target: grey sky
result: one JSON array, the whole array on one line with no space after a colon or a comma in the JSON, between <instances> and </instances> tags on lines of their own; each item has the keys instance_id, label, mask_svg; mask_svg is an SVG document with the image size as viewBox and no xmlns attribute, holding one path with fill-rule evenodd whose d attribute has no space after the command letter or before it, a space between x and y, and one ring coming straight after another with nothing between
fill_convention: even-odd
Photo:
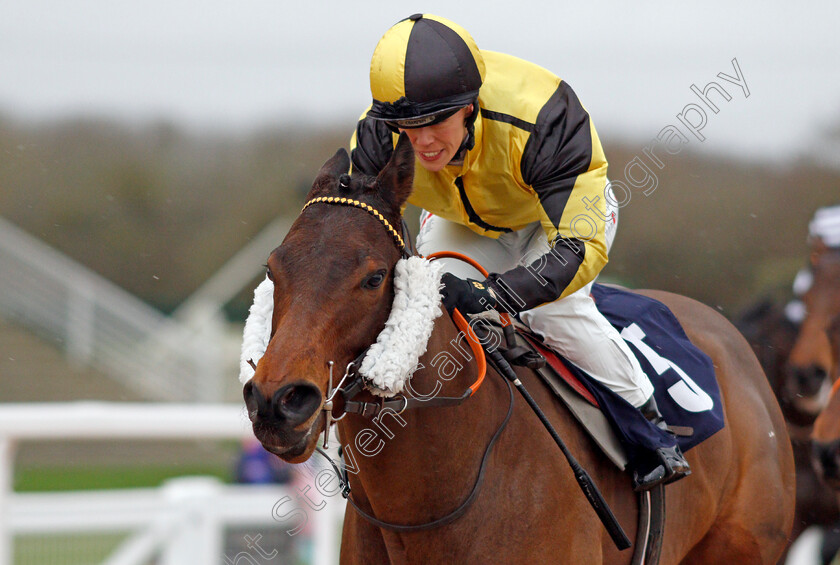
<instances>
[{"instance_id":1,"label":"grey sky","mask_svg":"<svg viewBox=\"0 0 840 565\"><path fill-rule=\"evenodd\" d=\"M367 72L370 56L379 37L393 23L415 12L425 11L449 17L469 30L481 48L511 53L549 68L571 83L603 132L648 140L667 124L679 125L676 115L688 104L699 102L689 88L717 80L733 98L728 102L718 98L720 113L708 113L701 150L776 158L814 148L822 131L840 121L840 40L840 3L830 1L795 4L754 0L693 2L690 7L674 1L634 3L617 2L471 1L382 2L246 0L236 2L213 0L73 0L1 0L0 5L0 112L16 117L53 117L82 113L131 119L166 118L185 125L242 128L288 122L345 124L349 130L369 100ZM720 72L735 76L731 59L737 58L751 95L747 99L740 88L715 77Z\"/></svg>"}]
</instances>

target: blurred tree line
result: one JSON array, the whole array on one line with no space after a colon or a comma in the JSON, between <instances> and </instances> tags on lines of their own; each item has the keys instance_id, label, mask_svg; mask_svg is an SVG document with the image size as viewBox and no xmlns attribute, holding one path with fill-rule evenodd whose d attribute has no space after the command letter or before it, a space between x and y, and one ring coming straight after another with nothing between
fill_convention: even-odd
<instances>
[{"instance_id":1,"label":"blurred tree line","mask_svg":"<svg viewBox=\"0 0 840 565\"><path fill-rule=\"evenodd\" d=\"M621 209L618 233L605 274L624 280L633 287L658 288L687 295L717 308L730 318L763 295L786 301L791 294L791 284L796 273L806 262L808 224L815 210L822 206L840 203L840 169L821 166L805 158L792 159L788 162L753 161L688 152L663 159L665 166L661 171L654 168L660 184L649 196L634 190L630 203ZM606 144L612 170L622 171L625 165L642 153L645 144L627 145Z\"/></svg>"},{"instance_id":2,"label":"blurred tree line","mask_svg":"<svg viewBox=\"0 0 840 565\"><path fill-rule=\"evenodd\" d=\"M0 215L164 311L171 311L277 215L295 216L322 161L350 138L335 133L287 130L257 132L244 136L217 133L191 134L165 124L136 126L89 120L30 125L0 120Z\"/></svg>"},{"instance_id":3,"label":"blurred tree line","mask_svg":"<svg viewBox=\"0 0 840 565\"><path fill-rule=\"evenodd\" d=\"M104 121L82 120L34 124L0 118L0 215L166 312L175 308L277 215L296 216L318 168L338 147L347 146L350 132L340 129L315 131L301 127L279 128L245 134L185 132L167 124L127 125ZM694 153L689 148L666 158L662 169L654 169L659 185L648 196L636 189L621 211L618 237L603 277L634 287L660 288L687 295L719 308L729 317L761 295L787 293L794 274L805 262L807 224L816 207L840 201L840 171L802 160L783 163L746 161ZM621 179L626 165L641 155L646 143L622 141L603 136L612 180ZM244 319L253 288L244 289L227 310L233 320Z\"/></svg>"}]
</instances>

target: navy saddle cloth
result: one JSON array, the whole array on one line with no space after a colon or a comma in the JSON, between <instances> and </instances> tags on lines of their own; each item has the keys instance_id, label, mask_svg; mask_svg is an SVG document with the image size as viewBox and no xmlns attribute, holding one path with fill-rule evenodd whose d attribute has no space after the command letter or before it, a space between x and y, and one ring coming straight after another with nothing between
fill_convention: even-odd
<instances>
[{"instance_id":1,"label":"navy saddle cloth","mask_svg":"<svg viewBox=\"0 0 840 565\"><path fill-rule=\"evenodd\" d=\"M648 422L635 407L570 363L569 367L596 399L626 449L631 460L643 452L678 443L684 453L724 427L724 419L719 389L711 359L689 340L677 319L665 305L658 301L618 288L595 284L591 292L599 310L620 333L635 355L654 386L654 396L662 414L669 425L689 427L693 429L692 435L675 437Z\"/></svg>"}]
</instances>

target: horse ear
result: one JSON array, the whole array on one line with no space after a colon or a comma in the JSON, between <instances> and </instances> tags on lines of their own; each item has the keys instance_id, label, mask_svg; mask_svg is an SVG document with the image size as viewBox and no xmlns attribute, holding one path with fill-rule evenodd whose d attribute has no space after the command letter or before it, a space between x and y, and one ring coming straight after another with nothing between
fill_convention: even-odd
<instances>
[{"instance_id":1,"label":"horse ear","mask_svg":"<svg viewBox=\"0 0 840 565\"><path fill-rule=\"evenodd\" d=\"M340 148L321 168L318 174L318 178L325 176L334 177L348 172L351 164L350 158L348 153L344 148Z\"/></svg>"},{"instance_id":2,"label":"horse ear","mask_svg":"<svg viewBox=\"0 0 840 565\"><path fill-rule=\"evenodd\" d=\"M307 196L307 200L320 196L327 195L334 184L333 180L339 176L348 172L350 167L350 157L345 149L340 148L333 156L323 164L317 175Z\"/></svg>"},{"instance_id":3,"label":"horse ear","mask_svg":"<svg viewBox=\"0 0 840 565\"><path fill-rule=\"evenodd\" d=\"M394 150L388 162L378 175L376 181L381 197L391 204L396 212L400 211L412 192L413 185L415 156L409 139L406 134L402 133Z\"/></svg>"}]
</instances>

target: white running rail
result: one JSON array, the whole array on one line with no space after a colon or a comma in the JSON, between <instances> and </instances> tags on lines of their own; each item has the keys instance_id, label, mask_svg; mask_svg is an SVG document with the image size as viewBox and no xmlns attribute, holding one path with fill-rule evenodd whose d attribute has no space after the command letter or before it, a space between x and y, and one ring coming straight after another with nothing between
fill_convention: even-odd
<instances>
[{"instance_id":1,"label":"white running rail","mask_svg":"<svg viewBox=\"0 0 840 565\"><path fill-rule=\"evenodd\" d=\"M237 439L253 437L243 405L228 404L77 403L42 403L0 404L0 565L12 565L12 541L15 535L99 532L133 532L106 560L103 565L143 565L155 556L161 565L226 565L230 563L261 563L272 548L261 547L258 555L227 556L222 550L222 534L225 527L276 527L288 533L300 524L283 524L272 507L286 497L297 499L298 494L278 486L230 486L208 477L175 479L157 489L39 493L13 493L14 446L17 442L30 440L115 439L130 441L141 439ZM332 565L337 563L338 541L344 505L340 497L334 497L310 517L313 543L312 565Z\"/></svg>"},{"instance_id":2,"label":"white running rail","mask_svg":"<svg viewBox=\"0 0 840 565\"><path fill-rule=\"evenodd\" d=\"M226 350L222 330L208 322L198 332L163 314L122 289L29 235L0 217L0 313L36 331L58 339L63 343L69 356L78 361L93 366L149 399L168 401L218 402L224 397L226 379L234 379L238 371L238 356Z\"/></svg>"}]
</instances>

